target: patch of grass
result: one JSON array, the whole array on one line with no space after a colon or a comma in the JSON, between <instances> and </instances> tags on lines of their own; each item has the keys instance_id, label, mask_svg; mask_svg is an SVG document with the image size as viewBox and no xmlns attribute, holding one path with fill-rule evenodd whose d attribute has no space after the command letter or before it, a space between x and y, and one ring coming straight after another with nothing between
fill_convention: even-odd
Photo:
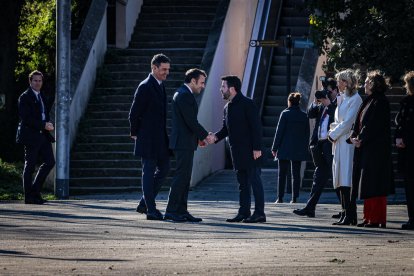
<instances>
[{"instance_id":1,"label":"patch of grass","mask_svg":"<svg viewBox=\"0 0 414 276\"><path fill-rule=\"evenodd\" d=\"M0 159L0 200L18 200L23 199L22 175L22 171L23 165L20 163L13 163L15 164L5 162Z\"/></svg>"},{"instance_id":2,"label":"patch of grass","mask_svg":"<svg viewBox=\"0 0 414 276\"><path fill-rule=\"evenodd\" d=\"M23 165L21 162L17 163L9 163L5 162L0 159L0 200L24 200L23 190L22 177ZM52 194L47 193L42 196L47 200L56 200L57 198Z\"/></svg>"}]
</instances>

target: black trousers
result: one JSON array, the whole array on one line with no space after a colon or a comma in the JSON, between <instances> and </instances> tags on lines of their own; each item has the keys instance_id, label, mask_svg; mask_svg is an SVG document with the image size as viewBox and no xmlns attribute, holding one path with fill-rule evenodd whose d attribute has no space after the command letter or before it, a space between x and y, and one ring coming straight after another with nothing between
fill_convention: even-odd
<instances>
[{"instance_id":1,"label":"black trousers","mask_svg":"<svg viewBox=\"0 0 414 276\"><path fill-rule=\"evenodd\" d=\"M318 141L319 145L322 150L322 154L323 160L317 168L316 166L313 177L313 182L311 190L310 197L306 204L305 209L311 210L315 210L317 204L325 186L329 179L332 175L332 162L333 158L332 153L332 144L327 140L321 140L323 141Z\"/></svg>"},{"instance_id":2,"label":"black trousers","mask_svg":"<svg viewBox=\"0 0 414 276\"><path fill-rule=\"evenodd\" d=\"M408 215L410 223L414 223L414 174L411 168L411 171L405 173L404 180L406 196L406 200Z\"/></svg>"},{"instance_id":3,"label":"black trousers","mask_svg":"<svg viewBox=\"0 0 414 276\"><path fill-rule=\"evenodd\" d=\"M174 154L176 158L176 169L174 177L171 185L166 212L181 215L187 213L188 197L192 171L194 152L194 150L174 150Z\"/></svg>"},{"instance_id":4,"label":"black trousers","mask_svg":"<svg viewBox=\"0 0 414 276\"><path fill-rule=\"evenodd\" d=\"M250 216L251 212L251 191L252 189L255 202L255 208L254 213L258 215L264 215L264 192L263 185L261 179L261 167L254 167L247 169L237 169L237 178L239 185L239 201L240 207L238 213L239 214L247 216Z\"/></svg>"},{"instance_id":5,"label":"black trousers","mask_svg":"<svg viewBox=\"0 0 414 276\"><path fill-rule=\"evenodd\" d=\"M40 196L41 189L46 178L54 166L55 164L55 159L53 154L52 145L46 136L42 136L40 142L34 145L24 145L25 157L25 163L23 173L23 185L25 197L26 199ZM33 182L32 176L35 170L35 167L40 157L42 163L35 177Z\"/></svg>"},{"instance_id":6,"label":"black trousers","mask_svg":"<svg viewBox=\"0 0 414 276\"><path fill-rule=\"evenodd\" d=\"M301 161L279 160L278 165L279 165L278 178L278 198L283 199L285 191L285 186L289 186L293 187L292 192L292 198L296 198L299 197L300 181L301 181L300 176ZM286 185L287 179L292 181ZM289 173L291 173L291 177L288 176Z\"/></svg>"}]
</instances>

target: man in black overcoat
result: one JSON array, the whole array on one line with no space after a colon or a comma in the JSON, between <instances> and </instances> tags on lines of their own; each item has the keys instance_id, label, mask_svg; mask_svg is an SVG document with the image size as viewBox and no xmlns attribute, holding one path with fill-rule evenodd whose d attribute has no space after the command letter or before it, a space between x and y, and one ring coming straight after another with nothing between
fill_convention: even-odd
<instances>
[{"instance_id":1,"label":"man in black overcoat","mask_svg":"<svg viewBox=\"0 0 414 276\"><path fill-rule=\"evenodd\" d=\"M19 97L18 103L19 123L16 136L16 142L24 145L25 157L25 163L23 173L23 183L25 200L25 204L43 204L45 201L40 194L43 183L55 164L55 160L51 143L55 141L54 137L49 133L55 129L53 125L50 121L49 113L50 109L41 90L43 83L43 74L37 70L30 73L29 78L30 87ZM44 161L38 171L33 182L32 177L39 157Z\"/></svg>"},{"instance_id":2,"label":"man in black overcoat","mask_svg":"<svg viewBox=\"0 0 414 276\"><path fill-rule=\"evenodd\" d=\"M258 111L252 100L244 96L241 91L241 80L236 76L229 75L221 78L222 82L220 90L224 99L229 101L224 109L223 128L215 134L216 143L228 136L233 166L237 173L237 177L240 192L239 199L240 207L237 215L233 218L227 220L227 222L238 222L242 221L248 223L266 222L266 217L264 211L264 192L261 177L261 173L260 158L262 154L261 147L262 147L261 140L262 135L261 124ZM251 188L255 199L255 211L251 216Z\"/></svg>"},{"instance_id":3,"label":"man in black overcoat","mask_svg":"<svg viewBox=\"0 0 414 276\"><path fill-rule=\"evenodd\" d=\"M129 113L130 131L131 138L135 140L135 145L134 152L135 156L141 157L142 165L142 187L143 195L137 208L136 211L140 213L146 213L148 220L163 220L163 216L156 206L155 199L168 173L170 166L170 152L168 148L168 138L166 126L167 106L167 100L164 83L169 73L170 67L170 59L163 54L157 54L152 58L151 65L151 72L147 78L140 83L135 93L133 102Z\"/></svg>"}]
</instances>

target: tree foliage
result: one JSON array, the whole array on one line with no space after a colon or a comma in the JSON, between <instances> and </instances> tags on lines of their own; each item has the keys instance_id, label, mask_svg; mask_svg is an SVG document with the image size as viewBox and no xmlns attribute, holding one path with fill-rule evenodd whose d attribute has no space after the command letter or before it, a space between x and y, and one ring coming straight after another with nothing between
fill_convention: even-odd
<instances>
[{"instance_id":1,"label":"tree foliage","mask_svg":"<svg viewBox=\"0 0 414 276\"><path fill-rule=\"evenodd\" d=\"M56 32L55 28L56 24L56 4L55 0L42 0L40 1L30 1L26 2L22 10L21 20L19 25L18 44L18 62L15 70L17 78L23 77L26 81L27 77L27 73L36 69L44 72L54 77L55 67L55 56L56 44L55 42Z\"/></svg>"},{"instance_id":2,"label":"tree foliage","mask_svg":"<svg viewBox=\"0 0 414 276\"><path fill-rule=\"evenodd\" d=\"M411 33L414 28L414 1L408 0L385 1L381 0L333 0L329 1L321 0L307 0L306 2L311 11L310 21L312 28L312 38L319 51L327 55L327 62L324 69L328 71L332 71L357 65L366 69L380 69L396 80L408 70L414 70L414 37Z\"/></svg>"}]
</instances>

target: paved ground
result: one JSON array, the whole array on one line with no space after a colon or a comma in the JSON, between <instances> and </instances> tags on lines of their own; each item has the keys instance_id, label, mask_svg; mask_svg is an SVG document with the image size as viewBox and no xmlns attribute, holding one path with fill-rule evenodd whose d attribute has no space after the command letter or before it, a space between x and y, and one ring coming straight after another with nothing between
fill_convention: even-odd
<instances>
[{"instance_id":1,"label":"paved ground","mask_svg":"<svg viewBox=\"0 0 414 276\"><path fill-rule=\"evenodd\" d=\"M241 223L231 224L225 222L225 218L232 217L237 209L237 188L233 172L224 171L207 179L198 187L191 192L189 210L195 215L204 218L203 223L181 223L150 221L135 212L138 194L81 197L71 200L49 202L44 206L25 205L20 202L0 202L0 275L174 275L178 274L229 275L286 275L345 274L414 275L414 231L405 231L398 229L407 217L405 206L397 204L404 200L401 191L389 199L393 204L388 207L388 220L387 229L370 229L332 226L331 215L339 210L334 193L325 193L321 201L325 203L318 206L316 218L302 218L292 214L292 209L302 207L308 194L302 192L300 203L274 205L276 171L265 171L262 176L265 182L267 223L250 225ZM160 210L165 210L167 193L162 192L158 206Z\"/></svg>"}]
</instances>

